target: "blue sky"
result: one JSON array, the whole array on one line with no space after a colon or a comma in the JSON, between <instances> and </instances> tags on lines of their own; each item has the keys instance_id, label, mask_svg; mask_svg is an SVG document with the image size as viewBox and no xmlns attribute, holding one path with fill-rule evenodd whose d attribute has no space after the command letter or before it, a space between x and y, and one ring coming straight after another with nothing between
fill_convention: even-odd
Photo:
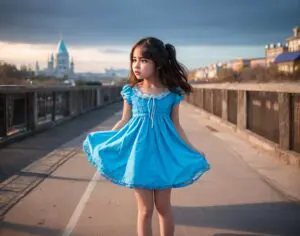
<instances>
[{"instance_id":1,"label":"blue sky","mask_svg":"<svg viewBox=\"0 0 300 236\"><path fill-rule=\"evenodd\" d=\"M101 71L104 67L126 68L128 64L128 54L131 47L141 37L154 36L174 45L178 51L178 59L191 69L220 61L242 57L260 57L264 55L264 45L270 43L284 42L292 33L292 28L300 24L300 0L254 0L250 1L242 0L153 0L149 1L133 0L84 0L55 0L51 1L29 0L24 1L14 0L0 0L0 59L18 64L23 63L32 63L38 59L41 65L45 64L49 53L55 52L57 43L62 35L75 62L78 71Z\"/></svg>"}]
</instances>

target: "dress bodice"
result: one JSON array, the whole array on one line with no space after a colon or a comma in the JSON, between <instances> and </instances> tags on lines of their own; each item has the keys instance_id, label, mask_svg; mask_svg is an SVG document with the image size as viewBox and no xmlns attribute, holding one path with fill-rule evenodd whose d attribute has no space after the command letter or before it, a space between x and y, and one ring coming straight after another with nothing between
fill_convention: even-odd
<instances>
[{"instance_id":1,"label":"dress bodice","mask_svg":"<svg viewBox=\"0 0 300 236\"><path fill-rule=\"evenodd\" d=\"M148 116L151 120L151 128L154 124L155 117L160 116L170 116L173 106L178 103L184 98L182 94L173 93L169 90L167 90L158 94L150 94L144 93L136 87L131 87L127 84L123 86L121 93L124 99L126 99L129 104L132 105L132 116Z\"/></svg>"}]
</instances>

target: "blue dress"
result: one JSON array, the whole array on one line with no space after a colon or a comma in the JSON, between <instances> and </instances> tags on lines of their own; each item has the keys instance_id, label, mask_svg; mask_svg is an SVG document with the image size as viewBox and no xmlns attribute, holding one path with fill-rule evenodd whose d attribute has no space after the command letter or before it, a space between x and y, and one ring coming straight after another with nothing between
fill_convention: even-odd
<instances>
[{"instance_id":1,"label":"blue dress","mask_svg":"<svg viewBox=\"0 0 300 236\"><path fill-rule=\"evenodd\" d=\"M184 187L193 183L205 172L209 170L210 166L204 156L194 149L183 140L177 131L171 118L172 107L185 97L168 90L157 95L152 95L144 93L135 86L131 87L127 84L122 87L121 95L132 106L132 116L128 122L119 130L95 131L88 134L83 143L83 151L86 153L88 161L96 168L101 175L115 184L131 188L160 189Z\"/></svg>"}]
</instances>

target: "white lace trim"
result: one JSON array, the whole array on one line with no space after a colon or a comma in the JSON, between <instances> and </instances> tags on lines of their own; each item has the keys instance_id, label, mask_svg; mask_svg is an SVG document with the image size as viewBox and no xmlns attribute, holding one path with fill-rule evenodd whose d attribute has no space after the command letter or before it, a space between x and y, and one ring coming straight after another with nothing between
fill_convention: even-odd
<instances>
[{"instance_id":1,"label":"white lace trim","mask_svg":"<svg viewBox=\"0 0 300 236\"><path fill-rule=\"evenodd\" d=\"M139 97L148 98L155 98L160 99L166 96L172 92L168 90L160 93L158 94L148 94L144 93L137 88L135 87L132 89L134 89L136 93Z\"/></svg>"}]
</instances>

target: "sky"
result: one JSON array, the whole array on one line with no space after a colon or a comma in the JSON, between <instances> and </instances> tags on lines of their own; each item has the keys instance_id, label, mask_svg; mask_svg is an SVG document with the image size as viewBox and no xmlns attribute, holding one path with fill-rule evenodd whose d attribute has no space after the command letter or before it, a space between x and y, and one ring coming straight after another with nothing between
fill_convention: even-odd
<instances>
[{"instance_id":1,"label":"sky","mask_svg":"<svg viewBox=\"0 0 300 236\"><path fill-rule=\"evenodd\" d=\"M45 67L49 54L56 53L58 41L64 38L69 54L73 57L75 64L75 72L100 72L109 67L129 69L129 53L132 45L141 38L149 36L157 37L167 43L173 44L177 51L177 59L190 69L201 67L213 63L239 58L252 58L264 56L264 45L271 43L286 43L286 38L292 35L292 29L296 26L300 26L300 0L185 0L100 0L54 0L50 1L32 0L0 0L0 60L19 65L24 64L33 66L37 60L41 67Z\"/></svg>"}]
</instances>

